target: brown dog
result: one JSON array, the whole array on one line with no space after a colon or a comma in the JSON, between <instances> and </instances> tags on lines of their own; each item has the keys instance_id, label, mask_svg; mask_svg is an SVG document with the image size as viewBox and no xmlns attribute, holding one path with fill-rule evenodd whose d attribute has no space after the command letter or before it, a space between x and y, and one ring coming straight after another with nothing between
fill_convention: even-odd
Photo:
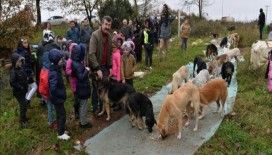
<instances>
[{"instance_id":1,"label":"brown dog","mask_svg":"<svg viewBox=\"0 0 272 155\"><path fill-rule=\"evenodd\" d=\"M178 128L179 132L177 138L180 139L181 137L181 131L182 129L184 112L186 111L186 107L191 104L194 109L195 119L196 119L194 131L197 131L198 127L198 114L200 101L200 97L198 89L198 87L193 84L191 83L193 82L189 82L183 85L172 94L171 95L167 95L165 99L158 117L157 126L159 130L161 138L165 138L169 133L167 131L169 123L170 118L176 118L178 121Z\"/></svg>"},{"instance_id":2,"label":"brown dog","mask_svg":"<svg viewBox=\"0 0 272 155\"><path fill-rule=\"evenodd\" d=\"M213 102L216 102L218 107L218 112L221 112L222 117L224 114L224 105L226 101L226 99L228 95L227 87L227 83L222 79L213 79L211 80L200 88L199 89L200 99L201 107L200 107L202 112L201 116L198 118L201 119L203 118L205 114L204 109L202 111L202 108L206 107L209 104ZM222 107L221 105L222 103Z\"/></svg>"}]
</instances>

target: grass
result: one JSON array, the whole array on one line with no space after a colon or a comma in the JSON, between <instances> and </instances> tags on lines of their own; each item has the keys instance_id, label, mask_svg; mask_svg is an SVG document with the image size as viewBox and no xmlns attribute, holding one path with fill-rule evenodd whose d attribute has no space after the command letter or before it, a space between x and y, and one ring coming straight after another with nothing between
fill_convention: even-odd
<instances>
[{"instance_id":1,"label":"grass","mask_svg":"<svg viewBox=\"0 0 272 155\"><path fill-rule=\"evenodd\" d=\"M204 145L200 148L196 154L272 154L272 137L271 133L272 127L272 121L271 117L272 113L271 95L266 90L266 80L264 80L264 68L254 72L249 70L249 49L245 49L245 53L246 62L239 64L237 77L238 81L238 93L234 109L237 115L233 116L227 116L214 136ZM6 154L31 154L35 153L40 154L84 154L84 152L79 152L73 149L74 143L84 131L75 126L70 126L70 121L75 121L68 118L74 113L72 109L73 99L70 89L67 87L67 94L68 98L65 104L68 121L68 129L71 133L72 139L67 142L59 141L56 137L57 133L48 129L47 120L47 111L39 106L39 101L36 97L32 102L33 109L29 110L28 115L30 118L29 129L20 130L18 124L18 119L19 111L17 102L12 95L11 89L9 87L0 90L1 95L0 114L0 150ZM171 44L166 61L159 61L157 55L157 51L154 51L154 61L153 70L148 73L143 79L136 79L134 85L137 90L146 93L152 93L160 89L170 81L172 75L180 66L184 65L193 60L194 56L201 53L205 48L203 44L195 47L190 47L186 53L182 53L179 49L179 42L176 38ZM64 34L66 30L57 26L54 30L55 34ZM33 43L37 43L41 34L41 32L34 36ZM142 62L138 68L143 70L144 66ZM195 37L189 41L195 40Z\"/></svg>"}]
</instances>

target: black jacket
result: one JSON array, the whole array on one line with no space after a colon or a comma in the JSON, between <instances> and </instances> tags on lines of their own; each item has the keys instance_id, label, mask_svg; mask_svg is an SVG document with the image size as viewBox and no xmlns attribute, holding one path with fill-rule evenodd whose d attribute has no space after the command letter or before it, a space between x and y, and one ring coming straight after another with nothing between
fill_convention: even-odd
<instances>
[{"instance_id":1,"label":"black jacket","mask_svg":"<svg viewBox=\"0 0 272 155\"><path fill-rule=\"evenodd\" d=\"M258 24L260 27L264 27L265 23L265 15L262 11L259 16Z\"/></svg>"},{"instance_id":2,"label":"black jacket","mask_svg":"<svg viewBox=\"0 0 272 155\"><path fill-rule=\"evenodd\" d=\"M24 69L26 73L28 78L32 78L33 74L34 66L35 61L30 52L27 51L27 49L20 47L16 49L16 53L23 57L24 57L25 61L24 66L23 64L23 69ZM30 83L32 83L31 81Z\"/></svg>"},{"instance_id":3,"label":"black jacket","mask_svg":"<svg viewBox=\"0 0 272 155\"><path fill-rule=\"evenodd\" d=\"M27 92L28 88L27 75L23 68L20 68L16 67L16 62L21 60L24 59L23 57L16 53L13 53L11 58L12 62L12 68L10 72L10 84L13 90L13 94L16 96L25 96L25 95Z\"/></svg>"},{"instance_id":4,"label":"black jacket","mask_svg":"<svg viewBox=\"0 0 272 155\"><path fill-rule=\"evenodd\" d=\"M75 76L77 80L76 87L76 94L79 99L85 99L83 100L90 98L91 92L91 90L89 78L89 72L85 67L83 63L84 58L85 54L85 49L84 47L80 45L76 45L73 49L72 53L73 53L71 57L73 62L72 63L72 67L73 73Z\"/></svg>"}]
</instances>

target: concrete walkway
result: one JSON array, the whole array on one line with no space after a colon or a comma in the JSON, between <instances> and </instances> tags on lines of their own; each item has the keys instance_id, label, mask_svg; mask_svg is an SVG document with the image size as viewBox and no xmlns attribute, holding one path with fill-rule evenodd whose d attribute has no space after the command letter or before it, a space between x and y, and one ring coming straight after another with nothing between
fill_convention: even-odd
<instances>
[{"instance_id":1,"label":"concrete walkway","mask_svg":"<svg viewBox=\"0 0 272 155\"><path fill-rule=\"evenodd\" d=\"M193 132L194 121L188 127L184 127L181 140L177 140L176 134L168 137L164 140L159 140L155 138L159 135L155 129L151 134L146 130L141 131L136 128L132 128L128 121L128 117L125 116L108 127L103 130L95 136L91 138L85 142L86 150L87 153L93 155L141 155L145 154L152 155L164 155L168 154L175 155L188 155L192 154L205 142L211 138L214 134L218 128L223 119L218 113L214 113L216 110L216 105L214 102L209 108L207 114L199 123L199 129L197 132ZM237 91L237 87L236 72L233 76L232 82L228 89L228 95L227 102L225 108L225 113L231 112L234 105ZM170 85L162 87L162 89L150 98L153 104L155 114L156 118L160 110L162 102L164 98L167 94L170 89ZM192 64L187 64L191 72L192 74Z\"/></svg>"}]
</instances>

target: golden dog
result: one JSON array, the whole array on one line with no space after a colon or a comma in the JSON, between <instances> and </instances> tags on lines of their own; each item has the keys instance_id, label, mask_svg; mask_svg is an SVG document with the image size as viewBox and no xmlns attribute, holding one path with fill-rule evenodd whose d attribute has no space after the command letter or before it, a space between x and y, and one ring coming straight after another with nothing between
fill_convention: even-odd
<instances>
[{"instance_id":1,"label":"golden dog","mask_svg":"<svg viewBox=\"0 0 272 155\"><path fill-rule=\"evenodd\" d=\"M203 118L205 114L204 111L206 109L202 109L205 107L209 104L213 102L216 102L218 107L218 112L221 112L222 117L224 114L224 106L226 101L227 95L228 97L227 85L226 81L222 79L213 79L211 80L200 88L199 87L200 101L200 108L202 115L198 118L201 119ZM222 103L222 107L221 105Z\"/></svg>"},{"instance_id":2,"label":"golden dog","mask_svg":"<svg viewBox=\"0 0 272 155\"><path fill-rule=\"evenodd\" d=\"M177 138L180 139L181 137L181 133L183 122L184 112L186 111L186 107L191 104L194 109L195 121L196 119L194 131L197 131L198 127L198 115L200 103L200 97L198 87L193 84L191 83L193 82L189 82L183 85L172 94L171 95L167 95L165 99L158 117L157 126L161 137L164 138L169 134L167 130L168 128L170 118L176 118L178 121L178 130L179 132Z\"/></svg>"},{"instance_id":3,"label":"golden dog","mask_svg":"<svg viewBox=\"0 0 272 155\"><path fill-rule=\"evenodd\" d=\"M189 72L187 67L185 66L180 67L173 75L172 74L173 78L171 84L172 86L171 91L168 93L171 94L180 87L184 80L184 82L187 82L189 78Z\"/></svg>"}]
</instances>

